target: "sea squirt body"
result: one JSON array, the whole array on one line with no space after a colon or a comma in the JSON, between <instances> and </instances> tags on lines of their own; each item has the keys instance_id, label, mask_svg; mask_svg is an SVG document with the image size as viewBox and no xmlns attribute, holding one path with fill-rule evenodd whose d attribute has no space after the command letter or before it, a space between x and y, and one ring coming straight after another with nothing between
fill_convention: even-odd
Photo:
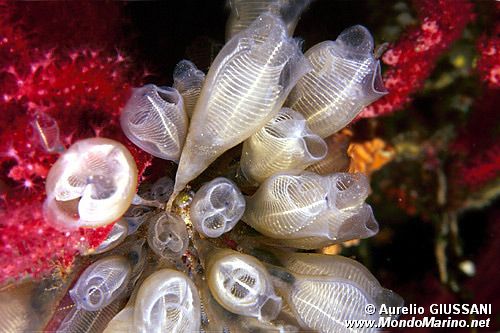
<instances>
[{"instance_id":1,"label":"sea squirt body","mask_svg":"<svg viewBox=\"0 0 500 333\"><path fill-rule=\"evenodd\" d=\"M127 221L121 218L114 224L110 232L104 241L96 248L92 251L89 252L89 254L98 254L112 250L114 248L123 242L128 234L129 234L129 230Z\"/></svg>"},{"instance_id":2,"label":"sea squirt body","mask_svg":"<svg viewBox=\"0 0 500 333\"><path fill-rule=\"evenodd\" d=\"M169 87L158 87L152 84L148 84L142 87L134 89L132 95L122 111L120 121L122 130L130 141L145 151L157 157L167 160L178 161L186 136L188 124L188 119L184 107L183 98L176 89Z\"/></svg>"},{"instance_id":3,"label":"sea squirt body","mask_svg":"<svg viewBox=\"0 0 500 333\"><path fill-rule=\"evenodd\" d=\"M212 294L219 304L227 310L233 313L257 318L266 321L275 319L281 310L282 300L275 294L270 277L264 265L255 258L251 256L227 249L222 250L217 250L208 258L207 267L207 277L210 290Z\"/></svg>"},{"instance_id":4,"label":"sea squirt body","mask_svg":"<svg viewBox=\"0 0 500 333\"><path fill-rule=\"evenodd\" d=\"M131 277L132 272L132 268L129 261L124 256L111 256L98 260L86 269L70 292L70 296L75 303L77 307L90 311L96 311L101 309L108 305L120 296L126 288Z\"/></svg>"},{"instance_id":5,"label":"sea squirt body","mask_svg":"<svg viewBox=\"0 0 500 333\"><path fill-rule=\"evenodd\" d=\"M367 268L357 261L349 258L338 255L327 255L312 253L289 253L280 257L285 267L293 272L305 275L324 276L348 280L362 288L374 300L374 304L379 308L383 304L396 307L403 305L404 301L399 295L389 289L383 288L374 276L370 272Z\"/></svg>"},{"instance_id":6,"label":"sea squirt body","mask_svg":"<svg viewBox=\"0 0 500 333\"><path fill-rule=\"evenodd\" d=\"M190 213L191 220L197 231L207 237L213 238L218 237L232 229L240 219L244 212L245 208L245 200L242 194L236 185L231 181L223 177L219 177L202 186L196 193L191 204Z\"/></svg>"},{"instance_id":7,"label":"sea squirt body","mask_svg":"<svg viewBox=\"0 0 500 333\"><path fill-rule=\"evenodd\" d=\"M287 100L285 105L303 114L313 132L325 138L338 131L344 127L356 117L363 108L383 96L387 93L380 76L380 64L373 54L373 38L367 29L360 25L356 25L343 31L335 41L325 41L314 46L305 53L305 55L314 69L299 80Z\"/></svg>"},{"instance_id":8,"label":"sea squirt body","mask_svg":"<svg viewBox=\"0 0 500 333\"><path fill-rule=\"evenodd\" d=\"M295 40L287 36L286 28L282 20L270 14L261 16L247 29L234 37L223 47L210 68L193 114L185 144L182 152L176 177L174 195L179 193L188 183L199 175L221 154L245 140L258 130L278 112L288 93L298 79L310 69Z\"/></svg>"},{"instance_id":9,"label":"sea squirt body","mask_svg":"<svg viewBox=\"0 0 500 333\"><path fill-rule=\"evenodd\" d=\"M198 292L193 282L184 274L171 269L161 269L150 276L143 282L138 291L135 302L133 319L135 332L148 333L157 333L170 332L174 333L193 332L199 332L201 318L200 301Z\"/></svg>"},{"instance_id":10,"label":"sea squirt body","mask_svg":"<svg viewBox=\"0 0 500 333\"><path fill-rule=\"evenodd\" d=\"M200 70L191 61L185 60L181 60L176 66L174 70L173 77L174 82L173 87L180 93L183 98L185 111L188 117L191 118L205 79L205 74Z\"/></svg>"},{"instance_id":11,"label":"sea squirt body","mask_svg":"<svg viewBox=\"0 0 500 333\"><path fill-rule=\"evenodd\" d=\"M256 183L260 183L273 174L281 171L292 170L300 170L304 169L308 166L325 158L327 151L327 146L322 138L310 131L304 118L301 114L294 111L288 108L282 108L280 112L263 127L249 138L244 141L242 154L240 162L242 172L247 179Z\"/></svg>"},{"instance_id":12,"label":"sea squirt body","mask_svg":"<svg viewBox=\"0 0 500 333\"><path fill-rule=\"evenodd\" d=\"M276 174L270 177L263 182L255 194L247 199L247 208L242 220L263 234L276 240L275 244L307 249L319 248L331 244L351 239L370 237L378 231L378 225L374 219L370 206L364 203L369 191L369 185L366 177L361 174L338 173L325 176L321 176L307 171L290 171Z\"/></svg>"},{"instance_id":13,"label":"sea squirt body","mask_svg":"<svg viewBox=\"0 0 500 333\"><path fill-rule=\"evenodd\" d=\"M80 227L96 227L112 223L122 216L131 204L137 185L137 168L134 160L127 148L114 140L102 138L92 138L78 141L62 154L50 170L46 182L47 197L44 206L44 214L47 222L63 229L74 229Z\"/></svg>"},{"instance_id":14,"label":"sea squirt body","mask_svg":"<svg viewBox=\"0 0 500 333\"><path fill-rule=\"evenodd\" d=\"M179 216L162 211L151 217L149 223L147 240L150 247L159 257L172 260L174 261L182 256L188 247L189 242L188 235L185 223Z\"/></svg>"},{"instance_id":15,"label":"sea squirt body","mask_svg":"<svg viewBox=\"0 0 500 333\"><path fill-rule=\"evenodd\" d=\"M388 306L403 306L402 298L390 290L383 288L373 275L362 265L354 260L340 256L335 256L305 253L289 253L285 252L278 255L282 263L294 278L285 280L279 278L280 274L275 274L274 281L279 291L283 295L302 328L315 330L326 333L351 332L345 324L347 320L378 320L380 307L383 303ZM376 311L372 314L366 313L365 308L369 304L373 304ZM360 329L359 332L374 332L373 328L366 327Z\"/></svg>"}]
</instances>

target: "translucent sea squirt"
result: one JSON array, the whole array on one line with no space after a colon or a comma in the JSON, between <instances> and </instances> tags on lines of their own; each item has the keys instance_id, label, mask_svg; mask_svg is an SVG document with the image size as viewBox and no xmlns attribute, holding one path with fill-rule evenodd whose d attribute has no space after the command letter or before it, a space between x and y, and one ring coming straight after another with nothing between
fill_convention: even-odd
<instances>
[{"instance_id":1,"label":"translucent sea squirt","mask_svg":"<svg viewBox=\"0 0 500 333\"><path fill-rule=\"evenodd\" d=\"M404 302L400 296L391 290L382 287L375 277L371 274L367 268L357 261L349 258L337 255L327 255L311 253L288 253L279 257L286 268L296 273L307 275L314 275L327 276L340 279L346 279L357 285L365 291L374 300L374 304L378 307L383 304L392 307L402 306Z\"/></svg>"},{"instance_id":2,"label":"translucent sea squirt","mask_svg":"<svg viewBox=\"0 0 500 333\"><path fill-rule=\"evenodd\" d=\"M377 309L383 304L390 306L403 306L402 298L390 290L383 288L372 274L361 264L351 259L339 256L330 256L318 254L290 253L279 256L287 271L272 268L268 269L273 275L273 281L280 294L284 296L290 309L303 329L310 329L325 333L350 332L345 324L346 320L377 320L379 316ZM369 304L373 304L376 308L374 314L366 314L365 307ZM375 332L373 328L365 327L358 332Z\"/></svg>"},{"instance_id":3,"label":"translucent sea squirt","mask_svg":"<svg viewBox=\"0 0 500 333\"><path fill-rule=\"evenodd\" d=\"M197 290L193 282L184 274L174 270L168 269L163 269L154 273L145 280L140 287L135 301L133 318L135 330L133 331L144 333L156 333L170 332L174 333L193 332L199 332L201 318L200 301Z\"/></svg>"},{"instance_id":4,"label":"translucent sea squirt","mask_svg":"<svg viewBox=\"0 0 500 333\"><path fill-rule=\"evenodd\" d=\"M105 225L115 221L123 215L129 206L135 193L137 184L137 168L134 160L127 148L120 143L110 139L100 138L92 138L78 141L62 154L50 170L46 182L46 190L47 196L44 206L44 213L46 221L58 227L69 229L74 229L80 227L95 227Z\"/></svg>"},{"instance_id":5,"label":"translucent sea squirt","mask_svg":"<svg viewBox=\"0 0 500 333\"><path fill-rule=\"evenodd\" d=\"M60 132L58 124L51 116L45 113L41 112L36 112L33 120L31 123L36 140L41 147L46 151L50 153L62 153L65 149L63 145L60 140Z\"/></svg>"},{"instance_id":6,"label":"translucent sea squirt","mask_svg":"<svg viewBox=\"0 0 500 333\"><path fill-rule=\"evenodd\" d=\"M180 93L183 98L184 103L184 107L188 117L191 118L197 101L199 97L205 78L205 74L195 66L195 64L188 60L181 60L176 66L174 70L173 77L174 82L173 87Z\"/></svg>"},{"instance_id":7,"label":"translucent sea squirt","mask_svg":"<svg viewBox=\"0 0 500 333\"><path fill-rule=\"evenodd\" d=\"M152 84L148 84L142 87L134 89L131 97L125 106L122 111L120 120L122 129L129 140L145 151L157 157L167 160L178 161L186 136L188 124L188 119L184 107L183 98L176 89L169 87L158 87Z\"/></svg>"},{"instance_id":8,"label":"translucent sea squirt","mask_svg":"<svg viewBox=\"0 0 500 333\"><path fill-rule=\"evenodd\" d=\"M254 195L247 199L247 208L242 220L263 234L276 240L277 244L306 249L320 248L326 245L351 239L371 237L378 231L378 225L374 219L370 206L364 203L369 191L369 185L366 177L361 174L338 173L325 176L321 176L304 170L303 172L285 172L276 174L265 180Z\"/></svg>"},{"instance_id":9,"label":"translucent sea squirt","mask_svg":"<svg viewBox=\"0 0 500 333\"><path fill-rule=\"evenodd\" d=\"M221 154L245 140L260 128L278 112L288 93L295 83L309 68L307 63L296 42L287 35L285 26L282 20L270 14L261 16L245 31L231 39L219 53L209 70L191 121L185 145L182 152L176 177L174 196L180 192L188 183L199 175Z\"/></svg>"},{"instance_id":10,"label":"translucent sea squirt","mask_svg":"<svg viewBox=\"0 0 500 333\"><path fill-rule=\"evenodd\" d=\"M99 246L92 251L89 251L89 254L98 254L109 251L117 246L122 243L128 234L129 230L127 221L123 219L119 219L114 225L107 237Z\"/></svg>"},{"instance_id":11,"label":"translucent sea squirt","mask_svg":"<svg viewBox=\"0 0 500 333\"><path fill-rule=\"evenodd\" d=\"M275 319L281 310L282 300L275 294L270 277L264 265L255 258L251 256L227 249L222 250L217 250L208 258L207 267L207 277L210 290L212 294L219 304L227 310L237 314L254 317L266 321Z\"/></svg>"},{"instance_id":12,"label":"translucent sea squirt","mask_svg":"<svg viewBox=\"0 0 500 333\"><path fill-rule=\"evenodd\" d=\"M189 243L188 235L185 223L179 216L161 211L163 212L158 213L150 218L147 240L150 247L161 258L174 259L180 258L187 248Z\"/></svg>"},{"instance_id":13,"label":"translucent sea squirt","mask_svg":"<svg viewBox=\"0 0 500 333\"><path fill-rule=\"evenodd\" d=\"M258 0L254 1L242 0L229 0L228 2L231 12L226 25L226 40L228 40L235 35L249 26L261 14L268 12L278 15L283 19L287 27L287 29L289 34L291 37L302 12L306 9L312 0Z\"/></svg>"},{"instance_id":14,"label":"translucent sea squirt","mask_svg":"<svg viewBox=\"0 0 500 333\"><path fill-rule=\"evenodd\" d=\"M380 64L373 54L374 41L367 28L357 25L343 31L338 37L336 41L326 41L318 44L309 49L305 54L314 69L299 80L287 100L286 105L303 114L313 132L325 138L338 131L344 127L356 117L363 108L383 96L387 93L380 76Z\"/></svg>"},{"instance_id":15,"label":"translucent sea squirt","mask_svg":"<svg viewBox=\"0 0 500 333\"><path fill-rule=\"evenodd\" d=\"M70 296L78 308L82 308L88 311L96 311L101 309L108 305L120 296L127 286L132 272L132 268L129 262L125 257L119 256L110 256L99 260L87 268L78 280L74 287L70 291Z\"/></svg>"},{"instance_id":16,"label":"translucent sea squirt","mask_svg":"<svg viewBox=\"0 0 500 333\"><path fill-rule=\"evenodd\" d=\"M247 179L254 182L259 183L275 173L280 171L293 170L301 170L314 163L322 160L327 155L327 146L322 138L310 131L304 118L301 114L294 111L288 108L284 108L261 129L244 141L242 154L240 162L242 172Z\"/></svg>"},{"instance_id":17,"label":"translucent sea squirt","mask_svg":"<svg viewBox=\"0 0 500 333\"><path fill-rule=\"evenodd\" d=\"M241 218L245 209L245 200L242 194L236 185L231 181L225 178L219 177L202 186L196 193L191 204L190 213L191 221L198 232L207 237L213 238L221 236L222 234L231 230Z\"/></svg>"}]
</instances>

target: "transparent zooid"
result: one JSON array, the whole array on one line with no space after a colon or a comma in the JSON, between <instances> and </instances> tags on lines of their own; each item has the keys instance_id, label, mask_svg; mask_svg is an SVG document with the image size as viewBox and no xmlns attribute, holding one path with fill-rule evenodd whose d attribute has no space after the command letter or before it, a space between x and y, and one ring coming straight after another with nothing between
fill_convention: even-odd
<instances>
[{"instance_id":1,"label":"transparent zooid","mask_svg":"<svg viewBox=\"0 0 500 333\"><path fill-rule=\"evenodd\" d=\"M42 112L36 112L34 118L31 123L35 137L35 139L40 146L46 151L50 153L60 153L64 152L65 148L60 139L60 132L58 124L56 120L46 113Z\"/></svg>"},{"instance_id":2,"label":"transparent zooid","mask_svg":"<svg viewBox=\"0 0 500 333\"><path fill-rule=\"evenodd\" d=\"M289 92L297 80L310 69L298 46L298 42L287 36L285 25L281 19L270 13L261 16L247 29L230 40L222 49L211 66L202 89L192 117L186 140L181 156L175 182L174 194L166 207L171 207L174 198L189 182L195 178L223 153L248 138L259 129L277 113Z\"/></svg>"},{"instance_id":3,"label":"transparent zooid","mask_svg":"<svg viewBox=\"0 0 500 333\"><path fill-rule=\"evenodd\" d=\"M356 25L345 30L339 35L336 41L325 41L310 48L305 54L313 69L299 80L286 101L286 105L303 114L306 119L311 130L322 137L327 137L343 128L357 116L363 108L388 93L382 82L380 71L380 64L373 54L374 41L370 33L364 26Z\"/></svg>"},{"instance_id":4,"label":"transparent zooid","mask_svg":"<svg viewBox=\"0 0 500 333\"><path fill-rule=\"evenodd\" d=\"M375 277L373 276L367 268L357 261L349 258L338 255L327 255L312 253L300 253L282 252L279 256L282 264L289 270L293 272L305 275L322 276L327 276L333 278L348 280L362 289L371 297L378 309L383 304L389 307L399 307L403 305L404 301L400 296L391 290L382 287Z\"/></svg>"},{"instance_id":5,"label":"transparent zooid","mask_svg":"<svg viewBox=\"0 0 500 333\"><path fill-rule=\"evenodd\" d=\"M191 221L198 232L207 237L213 238L221 236L222 234L231 230L241 218L245 209L245 200L237 185L228 179L219 177L203 185L196 193L191 204L190 213Z\"/></svg>"},{"instance_id":6,"label":"transparent zooid","mask_svg":"<svg viewBox=\"0 0 500 333\"><path fill-rule=\"evenodd\" d=\"M282 300L275 294L270 277L264 265L255 258L251 256L227 249L216 249L211 251L207 257L206 268L207 272L206 275L211 293L220 305L230 312L241 315L254 317L260 320L267 321L275 319L281 310Z\"/></svg>"},{"instance_id":7,"label":"transparent zooid","mask_svg":"<svg viewBox=\"0 0 500 333\"><path fill-rule=\"evenodd\" d=\"M202 87L205 80L205 74L197 68L195 64L187 60L181 60L176 66L174 70L173 77L174 82L173 84L173 88L177 89L183 98L185 110L188 117L191 118Z\"/></svg>"},{"instance_id":8,"label":"transparent zooid","mask_svg":"<svg viewBox=\"0 0 500 333\"><path fill-rule=\"evenodd\" d=\"M142 87L134 89L132 95L122 111L120 119L122 129L129 140L145 151L157 157L167 160L178 162L182 148L184 144L188 126L188 118L185 111L182 97L176 89L169 87L158 87L152 84L148 84Z\"/></svg>"},{"instance_id":9,"label":"transparent zooid","mask_svg":"<svg viewBox=\"0 0 500 333\"><path fill-rule=\"evenodd\" d=\"M144 246L144 239L131 239L112 251L112 255L105 258L125 258L131 266L131 270L128 278L124 280L119 292L111 298L107 299L110 303L95 310L90 311L84 308L80 307L76 304L65 317L57 329L57 333L90 332L102 332L112 319L124 306L144 268L145 260ZM113 292L112 288L117 287L108 281L103 281L99 283L99 275L94 272L91 279L92 283L87 283L87 286L98 288L104 292ZM68 308L67 304L61 304L55 312L64 311ZM119 270L123 269L122 265L112 265L115 269ZM104 272L101 268L98 272ZM94 295L94 299L100 295ZM70 296L72 297L70 290Z\"/></svg>"},{"instance_id":10,"label":"transparent zooid","mask_svg":"<svg viewBox=\"0 0 500 333\"><path fill-rule=\"evenodd\" d=\"M160 208L164 208L165 204L170 197L173 191L174 183L170 178L166 177L162 177L157 180L144 191L140 194L136 194L132 202L133 205L140 205L153 207Z\"/></svg>"},{"instance_id":11,"label":"transparent zooid","mask_svg":"<svg viewBox=\"0 0 500 333\"><path fill-rule=\"evenodd\" d=\"M98 260L87 268L79 278L74 287L70 290L69 294L77 307L89 311L96 311L105 307L122 295L128 284L131 277L132 267L128 259L122 256L114 255Z\"/></svg>"},{"instance_id":12,"label":"transparent zooid","mask_svg":"<svg viewBox=\"0 0 500 333\"><path fill-rule=\"evenodd\" d=\"M301 170L314 163L320 161L326 157L328 147L322 138L310 131L303 116L289 108L284 108L261 129L244 141L242 154L240 164L243 175L250 181L258 184L275 173L288 170Z\"/></svg>"},{"instance_id":13,"label":"transparent zooid","mask_svg":"<svg viewBox=\"0 0 500 333\"><path fill-rule=\"evenodd\" d=\"M347 172L350 166L351 160L350 156L346 153L349 145L349 140L347 136L340 133L337 133L325 139L328 148L328 152L325 158L307 167L306 170L314 172L321 175L325 175L337 172Z\"/></svg>"},{"instance_id":14,"label":"transparent zooid","mask_svg":"<svg viewBox=\"0 0 500 333\"><path fill-rule=\"evenodd\" d=\"M306 249L314 249L330 244L356 238L364 238L372 236L378 231L378 225L374 219L370 206L364 203L369 191L369 185L365 176L361 174L337 173L330 175L322 176L306 171L277 173L264 181L252 197L247 198L247 207L242 220L264 235L275 239L277 244Z\"/></svg>"},{"instance_id":15,"label":"transparent zooid","mask_svg":"<svg viewBox=\"0 0 500 333\"><path fill-rule=\"evenodd\" d=\"M184 221L177 215L162 211L151 217L149 223L147 240L150 247L161 258L175 260L180 258L184 253L188 247L189 241L187 230Z\"/></svg>"},{"instance_id":16,"label":"transparent zooid","mask_svg":"<svg viewBox=\"0 0 500 333\"><path fill-rule=\"evenodd\" d=\"M105 240L96 248L87 254L98 254L109 251L117 246L124 241L126 237L129 233L127 221L122 218L116 222Z\"/></svg>"},{"instance_id":17,"label":"transparent zooid","mask_svg":"<svg viewBox=\"0 0 500 333\"><path fill-rule=\"evenodd\" d=\"M282 262L288 270L271 266L267 267L273 276L273 283L279 292L286 300L288 309L297 320L302 328L334 333L349 331L345 325L346 320L378 320L378 310L382 304L389 306L403 306L402 298L390 290L381 287L379 283L367 269L356 261L340 256L330 256L318 254L289 253L280 255ZM365 309L368 304L376 305L376 310L374 314L367 314ZM375 332L373 328L361 328L360 332Z\"/></svg>"},{"instance_id":18,"label":"transparent zooid","mask_svg":"<svg viewBox=\"0 0 500 333\"><path fill-rule=\"evenodd\" d=\"M135 233L143 223L144 223L155 213L154 209L150 206L138 205L131 205L125 213L122 218L127 222L127 235Z\"/></svg>"},{"instance_id":19,"label":"transparent zooid","mask_svg":"<svg viewBox=\"0 0 500 333\"><path fill-rule=\"evenodd\" d=\"M187 332L198 332L200 327L201 316L199 295L195 286L191 280L184 274L171 269L163 269L154 273L145 280L140 287L136 296L133 314L134 331L143 333L168 332L176 333Z\"/></svg>"},{"instance_id":20,"label":"transparent zooid","mask_svg":"<svg viewBox=\"0 0 500 333\"><path fill-rule=\"evenodd\" d=\"M122 216L130 205L137 186L137 170L135 162L127 148L120 143L110 139L100 138L92 138L78 141L62 154L50 170L46 182L46 189L47 197L44 204L44 215L47 222L61 229L75 229L81 227L96 227L106 225L115 221Z\"/></svg>"},{"instance_id":21,"label":"transparent zooid","mask_svg":"<svg viewBox=\"0 0 500 333\"><path fill-rule=\"evenodd\" d=\"M228 40L236 34L249 27L254 20L260 15L267 12L270 12L281 17L286 24L289 35L292 36L297 23L301 14L308 6L311 0L259 0L255 1L239 0L229 0L228 5L230 8L230 15L226 27L226 40Z\"/></svg>"}]
</instances>

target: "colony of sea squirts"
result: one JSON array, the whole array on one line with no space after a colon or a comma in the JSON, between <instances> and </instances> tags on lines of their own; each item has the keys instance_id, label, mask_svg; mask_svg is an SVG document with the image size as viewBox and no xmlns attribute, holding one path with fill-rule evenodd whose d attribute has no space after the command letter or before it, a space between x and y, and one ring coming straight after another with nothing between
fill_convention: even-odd
<instances>
[{"instance_id":1,"label":"colony of sea squirts","mask_svg":"<svg viewBox=\"0 0 500 333\"><path fill-rule=\"evenodd\" d=\"M364 266L352 259L315 253L297 253L298 249L313 250L348 240L371 237L379 231L371 208L365 201L371 191L365 175L346 173L345 153L327 137L344 127L367 105L386 93L380 81L380 65L373 55L373 39L365 27L355 26L341 33L337 40L320 43L303 54L292 32L307 1L247 2L231 1L231 14L227 29L229 40L215 59L206 76L191 61L181 60L174 73L174 87L158 87L151 84L136 89L122 112L121 125L126 136L137 146L155 156L178 163L175 181L166 176L140 184L137 192L137 171L128 151L118 143L107 139L90 139L77 142L62 154L50 172L47 182L46 220L60 228L92 227L116 222L108 238L99 248L82 251L95 261L81 273L69 293L73 304L57 328L61 332L291 332L306 331L329 332L373 332L371 328L347 329L345 321L356 319L378 319L378 314L365 314L366 305L402 305L402 299L392 291L383 288ZM236 145L243 146L236 170L210 170L210 165ZM58 151L57 138L52 138L51 150Z\"/></svg>"}]
</instances>

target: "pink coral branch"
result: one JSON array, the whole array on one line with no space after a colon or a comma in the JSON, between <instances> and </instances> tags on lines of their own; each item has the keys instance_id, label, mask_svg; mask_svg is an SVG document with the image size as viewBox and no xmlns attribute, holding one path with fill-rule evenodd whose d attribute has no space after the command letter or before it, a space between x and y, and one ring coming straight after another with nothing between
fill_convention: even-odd
<instances>
[{"instance_id":1,"label":"pink coral branch","mask_svg":"<svg viewBox=\"0 0 500 333\"><path fill-rule=\"evenodd\" d=\"M496 22L492 35L486 34L481 36L477 45L479 56L477 64L477 69L481 80L488 88L499 89L500 87L500 23ZM497 3L497 10L500 14L500 4Z\"/></svg>"},{"instance_id":2,"label":"pink coral branch","mask_svg":"<svg viewBox=\"0 0 500 333\"><path fill-rule=\"evenodd\" d=\"M391 46L389 50L383 56L382 61L389 67L383 76L385 86L389 90L389 94L364 109L359 118L370 118L389 114L402 109L411 99L411 95L417 92L432 72L438 59L461 34L466 25L474 19L473 6L469 1L429 0L414 0L414 6L418 12L420 24L403 35L401 39Z\"/></svg>"},{"instance_id":3,"label":"pink coral branch","mask_svg":"<svg viewBox=\"0 0 500 333\"><path fill-rule=\"evenodd\" d=\"M108 37L114 38L119 28L109 23L107 11L93 11L88 3L59 4L55 3L22 3L0 2L0 115L0 284L6 281L20 279L27 276L38 277L49 273L56 267L67 268L79 252L89 247L96 247L106 238L112 226L93 229L83 229L67 232L56 229L45 223L42 213L42 205L45 194L45 177L57 156L41 149L29 126L36 112L42 112L50 115L59 125L62 144L67 146L81 138L92 137L96 134L122 141L129 148L137 162L140 173L150 164L151 156L134 147L122 134L119 125L119 112L129 96L131 86L137 78L131 67L131 62L112 48L106 48ZM89 34L84 30L79 30L74 15L80 5L88 15L83 17L77 15L76 20L89 20L82 29L91 26L102 27ZM54 5L62 14L55 19L56 25L44 15L50 12ZM48 41L43 37L55 29L59 37ZM119 12L121 4L113 3L105 6L114 8L113 12ZM65 21L73 28L67 32Z\"/></svg>"}]
</instances>

